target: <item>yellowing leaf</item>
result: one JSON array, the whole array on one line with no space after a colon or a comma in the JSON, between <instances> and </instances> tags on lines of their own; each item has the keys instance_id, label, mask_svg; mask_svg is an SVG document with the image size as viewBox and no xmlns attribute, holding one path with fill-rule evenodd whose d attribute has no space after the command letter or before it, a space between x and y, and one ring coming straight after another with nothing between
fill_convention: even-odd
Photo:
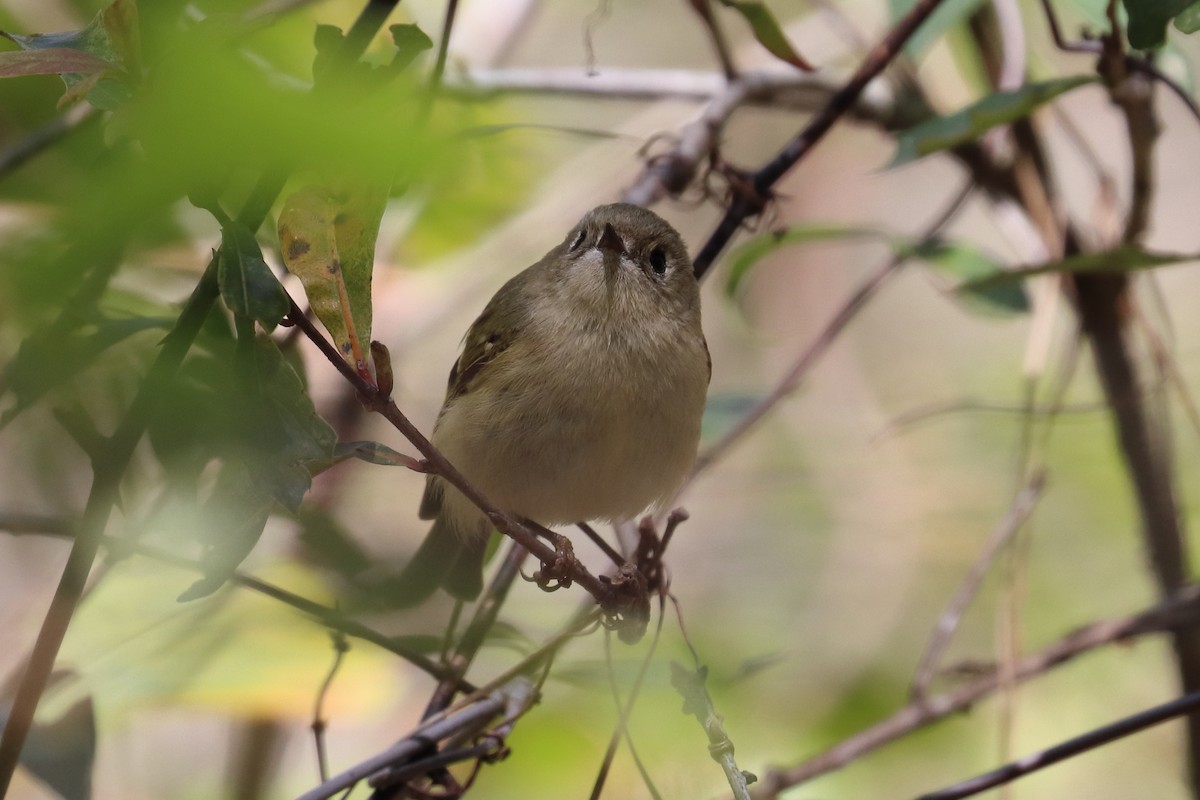
<instances>
[{"instance_id":1,"label":"yellowing leaf","mask_svg":"<svg viewBox=\"0 0 1200 800\"><path fill-rule=\"evenodd\" d=\"M366 348L370 342L372 318L371 281L375 244L386 195L380 189L336 190L321 186L308 186L288 196L279 217L278 230L283 260L288 270L302 281L314 313L329 332L342 355L366 378Z\"/></svg>"}]
</instances>

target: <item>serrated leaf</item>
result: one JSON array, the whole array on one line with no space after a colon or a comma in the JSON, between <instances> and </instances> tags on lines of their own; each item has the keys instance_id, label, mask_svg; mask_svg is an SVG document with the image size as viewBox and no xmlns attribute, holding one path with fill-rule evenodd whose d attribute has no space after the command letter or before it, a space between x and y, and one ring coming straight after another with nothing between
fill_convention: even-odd
<instances>
[{"instance_id":1,"label":"serrated leaf","mask_svg":"<svg viewBox=\"0 0 1200 800\"><path fill-rule=\"evenodd\" d=\"M1071 273L1094 272L1126 273L1191 262L1200 261L1200 254L1187 254L1154 252L1137 245L1121 245L1109 251L1072 256L1059 260L983 275L960 286L960 290L977 291L1019 282L1031 276L1054 273Z\"/></svg>"},{"instance_id":2,"label":"serrated leaf","mask_svg":"<svg viewBox=\"0 0 1200 800\"><path fill-rule=\"evenodd\" d=\"M829 240L864 238L889 239L887 235L875 229L824 224L796 225L782 230L758 235L737 249L732 256L724 290L729 297L735 295L749 273L763 258L783 246Z\"/></svg>"},{"instance_id":3,"label":"serrated leaf","mask_svg":"<svg viewBox=\"0 0 1200 800\"><path fill-rule=\"evenodd\" d=\"M365 367L372 322L371 283L375 243L387 193L377 188L337 191L321 186L309 186L292 193L284 203L278 222L280 245L286 268L301 280L313 311L331 335L336 346L349 363Z\"/></svg>"},{"instance_id":4,"label":"serrated leaf","mask_svg":"<svg viewBox=\"0 0 1200 800\"><path fill-rule=\"evenodd\" d=\"M1064 93L1097 80L1094 76L1077 76L1026 85L1011 91L994 93L955 113L930 119L902 132L897 140L897 150L888 168L899 166L935 152L939 152L976 139L995 126L1011 123L1028 116L1040 106Z\"/></svg>"},{"instance_id":5,"label":"serrated leaf","mask_svg":"<svg viewBox=\"0 0 1200 800\"><path fill-rule=\"evenodd\" d=\"M983 0L944 0L908 40L904 47L905 53L913 58L920 56L950 28L965 19L983 4ZM893 22L907 14L918 0L889 0L889 12Z\"/></svg>"},{"instance_id":6,"label":"serrated leaf","mask_svg":"<svg viewBox=\"0 0 1200 800\"><path fill-rule=\"evenodd\" d=\"M433 40L415 24L395 24L388 27L397 50L388 68L398 72L405 70L420 53L433 47Z\"/></svg>"},{"instance_id":7,"label":"serrated leaf","mask_svg":"<svg viewBox=\"0 0 1200 800\"><path fill-rule=\"evenodd\" d=\"M1177 15L1174 21L1174 26L1181 32L1187 34L1193 33L1200 29L1200 2L1195 2Z\"/></svg>"},{"instance_id":8,"label":"serrated leaf","mask_svg":"<svg viewBox=\"0 0 1200 800\"><path fill-rule=\"evenodd\" d=\"M1176 16L1193 4L1194 0L1123 0L1123 4L1128 15L1127 37L1132 48L1139 49L1152 49L1165 43L1167 24Z\"/></svg>"},{"instance_id":9,"label":"serrated leaf","mask_svg":"<svg viewBox=\"0 0 1200 800\"><path fill-rule=\"evenodd\" d=\"M793 48L771 11L764 3L744 0L716 0L723 6L737 11L750 26L757 41L775 57L804 71L816 71L814 67Z\"/></svg>"},{"instance_id":10,"label":"serrated leaf","mask_svg":"<svg viewBox=\"0 0 1200 800\"><path fill-rule=\"evenodd\" d=\"M1031 308L1025 290L1019 283L973 286L971 282L995 274L1003 269L1000 263L974 248L965 244L935 241L918 245L913 251L913 255L923 260L936 270L954 278L960 283L957 289L958 295L978 310L1005 315L1025 313Z\"/></svg>"},{"instance_id":11,"label":"serrated leaf","mask_svg":"<svg viewBox=\"0 0 1200 800\"><path fill-rule=\"evenodd\" d=\"M282 286L262 257L261 250L253 233L246 227L234 221L229 221L222 228L222 242L218 266L218 277L220 292L227 307L236 314L256 320L270 332L289 311L289 301Z\"/></svg>"}]
</instances>

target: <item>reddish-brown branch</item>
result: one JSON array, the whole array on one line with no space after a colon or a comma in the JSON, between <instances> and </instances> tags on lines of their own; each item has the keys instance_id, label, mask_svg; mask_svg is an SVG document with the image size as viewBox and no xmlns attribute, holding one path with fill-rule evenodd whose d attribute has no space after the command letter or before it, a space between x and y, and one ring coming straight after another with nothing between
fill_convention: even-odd
<instances>
[{"instance_id":1,"label":"reddish-brown branch","mask_svg":"<svg viewBox=\"0 0 1200 800\"><path fill-rule=\"evenodd\" d=\"M724 216L694 259L695 274L701 278L746 220L759 215L768 201L774 184L813 148L837 121L851 109L869 82L879 75L895 58L908 40L943 0L918 0L909 11L867 55L858 69L848 81L795 137L786 144L775 156L752 175L748 191L736 192Z\"/></svg>"},{"instance_id":2,"label":"reddish-brown branch","mask_svg":"<svg viewBox=\"0 0 1200 800\"><path fill-rule=\"evenodd\" d=\"M1000 675L993 673L979 677L952 690L911 702L880 722L865 729L818 755L792 767L770 771L752 794L758 800L777 797L783 791L845 766L869 753L946 717L966 710L1000 688ZM1023 659L1014 665L1013 676L1017 682L1023 682L1043 674L1081 655L1108 645L1152 633L1173 630L1180 625L1193 624L1200 614L1200 586L1189 585L1164 602L1133 616L1094 623L1071 633L1039 652Z\"/></svg>"}]
</instances>

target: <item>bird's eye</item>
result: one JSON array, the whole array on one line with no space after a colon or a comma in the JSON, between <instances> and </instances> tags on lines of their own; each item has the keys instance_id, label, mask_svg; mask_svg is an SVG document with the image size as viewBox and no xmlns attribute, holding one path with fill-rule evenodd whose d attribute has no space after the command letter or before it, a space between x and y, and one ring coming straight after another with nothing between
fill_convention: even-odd
<instances>
[{"instance_id":1,"label":"bird's eye","mask_svg":"<svg viewBox=\"0 0 1200 800\"><path fill-rule=\"evenodd\" d=\"M662 275L666 272L667 262L666 256L664 252L661 248L655 248L650 252L649 260L651 267L656 274Z\"/></svg>"},{"instance_id":2,"label":"bird's eye","mask_svg":"<svg viewBox=\"0 0 1200 800\"><path fill-rule=\"evenodd\" d=\"M586 230L581 228L574 241L569 248L569 252L574 252L582 245L586 237Z\"/></svg>"}]
</instances>

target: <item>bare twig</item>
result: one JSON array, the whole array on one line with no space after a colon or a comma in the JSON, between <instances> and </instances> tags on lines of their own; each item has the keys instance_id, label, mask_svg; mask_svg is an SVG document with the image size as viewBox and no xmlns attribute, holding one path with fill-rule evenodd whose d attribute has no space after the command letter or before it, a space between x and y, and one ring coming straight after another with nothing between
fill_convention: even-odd
<instances>
[{"instance_id":1,"label":"bare twig","mask_svg":"<svg viewBox=\"0 0 1200 800\"><path fill-rule=\"evenodd\" d=\"M328 725L324 715L324 702L335 677L341 666L345 655L349 650L349 643L341 632L331 630L330 634L335 656L331 667L318 692L314 706L313 719L311 726L313 732L318 765L319 777L322 782L328 779L328 761L325 743L325 732Z\"/></svg>"},{"instance_id":2,"label":"bare twig","mask_svg":"<svg viewBox=\"0 0 1200 800\"><path fill-rule=\"evenodd\" d=\"M467 481L399 409L391 398L382 396L374 386L368 383L357 373L304 315L295 302L291 301L290 318L318 348L327 359L357 391L369 408L385 418L412 443L426 460L429 471L442 477L485 513L497 530L517 542L536 557L551 571L561 568L564 582L577 582L604 607L614 598L609 588L575 559L556 564L559 554L540 540L538 536L520 521L497 508Z\"/></svg>"},{"instance_id":3,"label":"bare twig","mask_svg":"<svg viewBox=\"0 0 1200 800\"><path fill-rule=\"evenodd\" d=\"M1060 744L1022 758L1018 761L945 789L923 795L916 800L960 800L1012 781L1059 762L1170 720L1193 713L1200 708L1200 692L1194 692L1081 735Z\"/></svg>"},{"instance_id":4,"label":"bare twig","mask_svg":"<svg viewBox=\"0 0 1200 800\"><path fill-rule=\"evenodd\" d=\"M234 571L228 579L231 584L263 595L283 603L313 618L330 629L371 643L408 661L434 678L441 679L451 677L451 670L432 661L422 653L407 647L393 639L357 621L343 615L338 611L238 571ZM207 568L202 563L181 557L143 542L103 535L100 539L100 544L109 551L110 557L131 554L151 559L182 569L204 573ZM74 536L74 527L69 521L38 517L36 526L21 527L5 525L5 517L0 517L0 529L17 535L28 534L48 535L69 538ZM474 687L463 680L461 687L463 691L473 691ZM20 523L23 519L19 516L15 521Z\"/></svg>"},{"instance_id":5,"label":"bare twig","mask_svg":"<svg viewBox=\"0 0 1200 800\"><path fill-rule=\"evenodd\" d=\"M748 190L736 193L724 216L694 259L694 267L698 277L703 276L735 234L747 220L760 214L768 201L773 185L813 148L837 121L851 109L868 84L886 68L917 29L940 4L942 0L918 0L911 8L868 54L858 69L846 83L796 136L783 147L775 157L761 167L752 175Z\"/></svg>"},{"instance_id":6,"label":"bare twig","mask_svg":"<svg viewBox=\"0 0 1200 800\"><path fill-rule=\"evenodd\" d=\"M836 313L817 337L801 354L768 394L760 400L717 441L701 454L693 470L693 478L710 466L749 431L757 425L780 401L795 391L807 373L884 283L898 271L909 258L908 254L896 254L866 280ZM936 235L957 213L973 190L973 185L968 182L930 225L926 227L922 241L926 241Z\"/></svg>"},{"instance_id":7,"label":"bare twig","mask_svg":"<svg viewBox=\"0 0 1200 800\"><path fill-rule=\"evenodd\" d=\"M953 690L911 702L883 720L842 741L828 750L793 767L770 771L752 796L760 800L777 797L783 791L840 768L889 743L948 716L969 708L998 689L999 679L995 673L978 677ZM1200 585L1192 584L1184 588L1162 603L1133 616L1097 622L1074 631L1036 654L1024 658L1015 666L1014 675L1019 683L1039 676L1083 654L1111 644L1147 634L1172 630L1181 625L1192 624L1200 614Z\"/></svg>"},{"instance_id":8,"label":"bare twig","mask_svg":"<svg viewBox=\"0 0 1200 800\"><path fill-rule=\"evenodd\" d=\"M498 691L487 698L479 700L464 708L423 723L404 738L384 751L348 769L299 796L296 800L325 800L387 768L403 764L416 755L428 750L431 742L437 742L452 736L480 730L493 718L504 711L506 704L506 694Z\"/></svg>"},{"instance_id":9,"label":"bare twig","mask_svg":"<svg viewBox=\"0 0 1200 800\"><path fill-rule=\"evenodd\" d=\"M968 607L999 554L1029 517L1045 486L1045 473L1038 472L1033 475L1014 499L1007 513L993 531L987 543L937 622L934 633L924 652L913 679L911 693L915 699L924 697L936 673L937 665Z\"/></svg>"}]
</instances>

